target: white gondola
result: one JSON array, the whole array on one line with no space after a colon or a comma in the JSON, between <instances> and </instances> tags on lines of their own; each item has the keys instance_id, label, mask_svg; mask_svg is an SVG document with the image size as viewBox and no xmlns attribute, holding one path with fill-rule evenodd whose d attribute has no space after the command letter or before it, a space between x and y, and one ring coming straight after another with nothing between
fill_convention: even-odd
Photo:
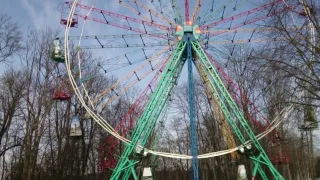
<instances>
[{"instance_id":1,"label":"white gondola","mask_svg":"<svg viewBox=\"0 0 320 180\"><path fill-rule=\"evenodd\" d=\"M78 137L82 136L82 131L80 125L80 117L78 116L73 116L71 121L70 134L71 137Z\"/></svg>"},{"instance_id":2,"label":"white gondola","mask_svg":"<svg viewBox=\"0 0 320 180\"><path fill-rule=\"evenodd\" d=\"M65 61L65 57L63 56L62 49L60 45L60 42L58 38L53 41L53 45L51 51L51 56L52 60L56 61L57 62L63 62Z\"/></svg>"},{"instance_id":3,"label":"white gondola","mask_svg":"<svg viewBox=\"0 0 320 180\"><path fill-rule=\"evenodd\" d=\"M142 180L153 180L152 171L150 167L145 167L143 170Z\"/></svg>"},{"instance_id":4,"label":"white gondola","mask_svg":"<svg viewBox=\"0 0 320 180\"><path fill-rule=\"evenodd\" d=\"M238 169L237 180L247 180L247 175L245 166L243 164L239 164L238 167Z\"/></svg>"}]
</instances>

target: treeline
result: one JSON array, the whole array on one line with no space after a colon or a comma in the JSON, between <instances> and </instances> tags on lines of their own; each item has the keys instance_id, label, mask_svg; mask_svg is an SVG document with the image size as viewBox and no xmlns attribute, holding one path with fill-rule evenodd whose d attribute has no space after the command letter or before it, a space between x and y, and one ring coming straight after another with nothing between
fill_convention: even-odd
<instances>
[{"instance_id":1,"label":"treeline","mask_svg":"<svg viewBox=\"0 0 320 180\"><path fill-rule=\"evenodd\" d=\"M111 170L100 172L98 166L101 159L99 150L109 135L88 116L75 96L67 101L58 101L53 99L56 90L67 87L68 78L64 65L52 61L50 54L52 43L59 32L52 29L29 30L23 39L20 27L8 15L0 14L0 64L7 67L0 79L0 178L29 180L46 179L105 179L110 176ZM319 121L320 79L320 49L318 43L313 43L310 37L310 23L313 24L316 42L319 42L319 13L316 13L319 8L319 2L309 1L305 6L316 10L304 15L294 15L297 21L305 21L304 27L291 28L293 15L290 11L274 17L266 23L268 27L276 29L270 34L262 34L265 36L286 38L282 42L264 43L254 46L245 45L233 46L225 46L225 51L221 58L225 60L221 65L239 86L240 91L249 98L250 102L239 96L243 113L255 112L250 101L258 107L258 111L264 114L269 120L273 120L289 104L295 104L294 112L277 128L281 143L281 147L290 157L288 163L279 162L274 165L286 179L295 180L313 179L320 176L319 150L315 148L313 142L318 139L307 126L311 123ZM155 142L150 148L161 151L183 154L190 154L190 132L188 118L188 85L182 82L178 84L167 105L170 117L165 117L159 122L153 135ZM199 76L196 80L196 110L198 145L199 154L228 149L230 148L223 134L223 127L219 121L219 117L210 105L203 81ZM236 180L238 163L244 163L249 175L253 169L253 164L244 156L237 154L199 160L200 178L206 180L217 179ZM141 178L143 167L150 167L154 168L155 179L189 179L191 172L191 161L148 156L140 164L137 169ZM107 106L98 113L114 127L126 112L137 95L134 90L118 100L111 106ZM116 78L100 76L84 82L90 97L94 97L115 82ZM80 55L84 66L92 70L92 74L98 73L96 67L100 60L89 51L81 51ZM70 137L70 121L74 115L79 115L82 137ZM261 142L270 156L276 153L272 142L265 137ZM121 155L124 146L120 143L115 155ZM76 57L77 47L71 53L71 63ZM261 132L258 128L251 124L256 134ZM215 52L210 47L208 51ZM249 122L251 117L246 116Z\"/></svg>"}]
</instances>

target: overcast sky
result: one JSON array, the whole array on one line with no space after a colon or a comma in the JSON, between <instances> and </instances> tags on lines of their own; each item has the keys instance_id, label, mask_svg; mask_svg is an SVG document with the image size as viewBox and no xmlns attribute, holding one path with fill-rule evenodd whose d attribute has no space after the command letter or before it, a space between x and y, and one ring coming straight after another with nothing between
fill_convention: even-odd
<instances>
[{"instance_id":1,"label":"overcast sky","mask_svg":"<svg viewBox=\"0 0 320 180\"><path fill-rule=\"evenodd\" d=\"M14 21L18 21L22 26L22 29L25 30L29 28L34 29L40 29L44 27L57 27L59 24L60 14L57 10L57 6L64 1L58 0L0 0L1 3L0 10L1 13L6 13L12 16Z\"/></svg>"},{"instance_id":2,"label":"overcast sky","mask_svg":"<svg viewBox=\"0 0 320 180\"><path fill-rule=\"evenodd\" d=\"M25 33L28 29L40 29L48 27L55 28L60 28L63 33L63 27L59 24L60 18L60 13L57 8L59 4L65 1L61 0L0 0L0 13L6 13L11 16L13 21L17 21L21 26L23 33ZM110 10L110 5L113 11L121 14L125 13L122 8L120 10L117 3L108 4L104 3L98 5L99 8L104 9L109 6L108 10ZM98 27L93 27L93 26L89 29L86 30L95 33L99 33ZM6 66L5 64L0 64L0 74L5 70ZM320 148L319 138L318 137L315 143L318 148ZM109 32L113 30L106 29L103 33L110 33L114 34L114 32ZM318 135L320 132L318 129L316 132Z\"/></svg>"},{"instance_id":3,"label":"overcast sky","mask_svg":"<svg viewBox=\"0 0 320 180\"><path fill-rule=\"evenodd\" d=\"M57 10L57 5L64 1L58 0L0 0L0 13L4 13L12 17L12 21L17 22L21 27L22 32L24 37L29 28L31 30L44 28L48 27L57 28L61 27L61 31L63 26L59 26L60 14ZM0 66L0 75L4 72L7 67L7 64L1 63ZM11 65L13 64L18 66L19 65L17 57L11 58Z\"/></svg>"}]
</instances>

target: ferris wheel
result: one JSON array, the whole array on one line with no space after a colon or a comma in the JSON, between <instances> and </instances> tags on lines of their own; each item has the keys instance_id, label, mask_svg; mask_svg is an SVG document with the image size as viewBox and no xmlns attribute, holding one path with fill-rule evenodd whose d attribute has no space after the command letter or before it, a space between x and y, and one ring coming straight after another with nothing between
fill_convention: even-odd
<instances>
[{"instance_id":1,"label":"ferris wheel","mask_svg":"<svg viewBox=\"0 0 320 180\"><path fill-rule=\"evenodd\" d=\"M252 103L225 71L223 67L225 61L226 49L232 49L231 56L236 45L247 43L267 43L271 41L281 41L286 39L279 37L263 37L263 33L276 30L271 28L261 28L262 22L272 17L301 8L299 3L289 3L283 0L277 0L266 3L248 0L210 1L198 0L194 2L172 0L168 1L160 0L131 0L125 1L115 0L107 3L102 1L83 2L76 0L72 2L64 2L59 8L61 15L60 23L66 27L65 36L55 41L53 59L58 62L65 62L72 87L76 96L93 119L110 134L116 138L109 138L101 149L100 169L115 168L111 179L127 179L132 176L136 179L135 167L139 162L139 158L131 158L150 154L166 157L188 159L192 159L192 179L199 179L199 172L198 163L199 159L213 157L231 153L236 160L236 151L249 157L254 163L253 178L258 172L263 179L268 179L263 167L269 171L275 179L284 179L272 163L289 163L289 158L285 151L279 147L278 153L273 159L261 145L258 140L270 133L269 140L279 146L279 135L274 129L280 122L280 117L270 123L263 115L255 116L249 115L249 119L245 119L241 105L241 100ZM168 152L157 152L147 147L149 139L166 104L179 78L186 78L188 83L191 155L181 155ZM228 150L200 155L198 153L195 112L194 85L193 75L196 69L205 85L206 92L213 111L218 114L228 146ZM146 86L115 128L98 113L124 95L132 88ZM82 66L83 60L79 54L74 61L70 55L71 44L75 45L77 50L90 49L105 59L95 67L101 72L93 74ZM94 97L90 96L85 82L96 78L102 74L118 76L117 81ZM113 155L120 141L125 142L125 148L119 160ZM249 120L260 129L262 133L256 136L248 122ZM182 69L187 61L187 72L185 77L181 77ZM78 69L77 77L72 73L72 69ZM257 108L252 104L253 113L258 113ZM287 115L289 108L281 114ZM61 47L60 43L64 45L64 54ZM131 129L130 137L126 136Z\"/></svg>"}]
</instances>

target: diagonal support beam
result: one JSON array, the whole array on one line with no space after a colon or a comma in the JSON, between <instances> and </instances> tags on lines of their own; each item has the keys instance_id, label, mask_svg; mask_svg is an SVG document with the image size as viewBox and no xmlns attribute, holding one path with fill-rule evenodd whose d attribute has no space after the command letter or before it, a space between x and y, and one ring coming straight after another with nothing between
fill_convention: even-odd
<instances>
[{"instance_id":1,"label":"diagonal support beam","mask_svg":"<svg viewBox=\"0 0 320 180\"><path fill-rule=\"evenodd\" d=\"M199 61L200 60L196 60L194 63L198 72L199 72L201 78L205 87L205 92L207 96L212 112L214 113L217 120L220 125L221 123L221 129L223 137L225 137L228 148L231 149L237 147L229 125L225 118L221 109L219 106L219 101L214 95L214 91L210 84L210 81L206 73L204 68ZM240 158L236 152L232 152L231 155L232 160L235 161Z\"/></svg>"},{"instance_id":2,"label":"diagonal support beam","mask_svg":"<svg viewBox=\"0 0 320 180\"><path fill-rule=\"evenodd\" d=\"M118 125L116 126L115 131L119 132L120 136L125 136L130 129L132 129L133 123L134 125L134 120L139 117L142 113L143 109L146 105L149 99L148 92L152 91L152 87L155 86L158 81L159 78L161 73L164 69L165 68L165 64L163 64L161 68L158 70L156 74L145 89L139 96L134 103L130 107L128 111L123 117ZM101 170L104 170L108 168L114 168L116 164L117 160L114 156L114 152L115 153L120 142L120 141L112 136L110 136L107 140L105 144L100 148L101 150L100 166ZM165 63L169 61L169 58L165 60Z\"/></svg>"},{"instance_id":3,"label":"diagonal support beam","mask_svg":"<svg viewBox=\"0 0 320 180\"><path fill-rule=\"evenodd\" d=\"M160 81L155 91L145 109L143 114L137 121L137 127L132 134L131 143L126 145L125 149L110 179L113 180L128 179L133 172L133 177L137 177L134 171L130 170L132 172L127 172L129 171L122 168L135 164L139 160L134 158L137 145L145 146L148 139L155 126L157 120L174 85L177 77L180 73L182 69L184 63L181 59L182 54L187 44L181 41L177 46L177 47L170 59L168 65L164 71Z\"/></svg>"},{"instance_id":4,"label":"diagonal support beam","mask_svg":"<svg viewBox=\"0 0 320 180\"><path fill-rule=\"evenodd\" d=\"M220 99L219 103L224 114L230 125L234 131L241 143L245 144L247 136L252 141L252 146L257 150L259 154L257 155L255 153L249 154L250 157L257 158L258 155L261 162L255 161L257 166L263 162L271 172L275 178L275 179L279 180L283 180L283 178L279 172L275 168L269 159L267 155L257 139L254 133L245 119L242 112L228 92L217 72L213 65L211 63L201 46L198 42L192 42L192 46L197 55L200 59L201 64L205 67L206 72L210 78L210 83L215 92L215 96ZM263 179L267 179L264 172L261 168L256 168ZM244 135L239 129L238 124L239 124L245 133Z\"/></svg>"}]
</instances>

